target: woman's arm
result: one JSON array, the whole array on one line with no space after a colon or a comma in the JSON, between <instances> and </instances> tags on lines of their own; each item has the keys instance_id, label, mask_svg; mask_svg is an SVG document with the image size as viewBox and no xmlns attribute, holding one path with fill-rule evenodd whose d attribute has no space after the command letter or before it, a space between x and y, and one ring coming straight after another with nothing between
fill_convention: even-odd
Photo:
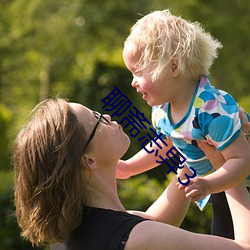
<instances>
[{"instance_id":1,"label":"woman's arm","mask_svg":"<svg viewBox=\"0 0 250 250\"><path fill-rule=\"evenodd\" d=\"M250 151L249 140L248 135L250 131L250 123L248 120L249 115L241 108L239 108L239 117L241 121L242 127L242 131L238 137L229 145L221 151L222 156L224 157L225 161L221 168L217 171L203 178L207 181L209 185L210 193L216 193L227 189L240 184L242 182L250 175ZM209 159L213 161L210 157Z\"/></svg>"},{"instance_id":2,"label":"woman's arm","mask_svg":"<svg viewBox=\"0 0 250 250\"><path fill-rule=\"evenodd\" d=\"M136 154L134 156L127 160L120 160L117 165L116 178L119 179L125 179L131 177L131 176L139 174L149 170L159 165L156 161L157 158L154 153L148 154L145 149L142 149ZM165 139L164 141L168 146L165 145L161 140L157 140L157 144L161 145L162 149L158 149L160 148L155 144L153 142L151 147L149 142L146 146L146 149L149 151L156 150L160 150L161 154L164 155L170 150L173 145L171 140L169 139Z\"/></svg>"},{"instance_id":3,"label":"woman's arm","mask_svg":"<svg viewBox=\"0 0 250 250\"><path fill-rule=\"evenodd\" d=\"M179 227L183 221L188 210L190 203L190 199L186 199L185 193L177 188L176 184L178 181L175 175L168 186L158 199L148 208L146 212L134 211L128 211L131 213L146 218L160 222L166 223L175 226ZM185 166L181 171L185 171L187 174L188 168L187 170Z\"/></svg>"},{"instance_id":4,"label":"woman's arm","mask_svg":"<svg viewBox=\"0 0 250 250\"><path fill-rule=\"evenodd\" d=\"M250 235L249 231L250 219L250 196L248 191L246 187L243 184L233 188L225 191L229 205L232 216L233 222L234 227L235 239L239 241L248 244L250 247Z\"/></svg>"},{"instance_id":5,"label":"woman's arm","mask_svg":"<svg viewBox=\"0 0 250 250\"><path fill-rule=\"evenodd\" d=\"M245 138L242 132L235 140L233 143L221 151L222 155L225 159L225 163L216 171L202 178L207 181L208 187L207 193L203 194L205 196L210 193L217 193L233 187L234 186L238 185L244 181L250 173L250 149L248 144Z\"/></svg>"},{"instance_id":6,"label":"woman's arm","mask_svg":"<svg viewBox=\"0 0 250 250\"><path fill-rule=\"evenodd\" d=\"M187 199L184 192L183 191L178 189L176 185L177 181L178 182L176 174L171 181L169 185L159 198L147 209L146 214L147 214L154 217L157 221L169 224L175 226L179 227L183 221L185 217L189 207L190 203L190 199ZM184 167L181 171L185 171Z\"/></svg>"},{"instance_id":7,"label":"woman's arm","mask_svg":"<svg viewBox=\"0 0 250 250\"><path fill-rule=\"evenodd\" d=\"M250 152L249 141L248 139L248 144L244 137L242 132L236 140L235 140L233 144L229 146L222 152L217 151L213 146L209 146L207 143L201 142L198 143L199 147L204 151L212 163L218 170L210 175L203 177L197 177L191 180L190 185L186 187L179 184L179 189L184 189L187 197L192 199L194 201L198 200L210 193L214 193L218 192L223 191L237 185L245 180L250 173ZM245 120L243 130L250 130L250 123ZM244 113L243 119L246 119L246 115Z\"/></svg>"},{"instance_id":8,"label":"woman's arm","mask_svg":"<svg viewBox=\"0 0 250 250\"><path fill-rule=\"evenodd\" d=\"M163 250L180 250L187 249L198 250L202 249L206 250L215 249L226 249L235 250L250 249L249 224L250 226L250 198L245 187L241 185L230 190L226 191L227 196L232 215L235 228L235 240L232 240L216 236L197 234L193 233L162 223L151 221L145 221L140 223L134 227L125 246L125 250L142 250L146 249Z\"/></svg>"}]
</instances>

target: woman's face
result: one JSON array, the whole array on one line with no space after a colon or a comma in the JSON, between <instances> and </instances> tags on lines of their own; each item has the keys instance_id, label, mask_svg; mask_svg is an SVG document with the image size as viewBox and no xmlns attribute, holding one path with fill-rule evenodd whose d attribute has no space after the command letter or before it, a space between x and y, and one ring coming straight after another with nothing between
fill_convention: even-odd
<instances>
[{"instance_id":1,"label":"woman's face","mask_svg":"<svg viewBox=\"0 0 250 250\"><path fill-rule=\"evenodd\" d=\"M122 127L116 121L111 121L111 117L108 115L102 115L107 119L100 119L98 126L98 118L93 111L80 104L74 103L68 103L73 113L76 115L79 122L84 128L87 136L87 140L89 139L91 134L97 124L96 130L92 139L86 149L86 151L89 151L101 157L103 161L110 159L118 159L122 157L127 150L130 144L129 138L123 131Z\"/></svg>"}]
</instances>

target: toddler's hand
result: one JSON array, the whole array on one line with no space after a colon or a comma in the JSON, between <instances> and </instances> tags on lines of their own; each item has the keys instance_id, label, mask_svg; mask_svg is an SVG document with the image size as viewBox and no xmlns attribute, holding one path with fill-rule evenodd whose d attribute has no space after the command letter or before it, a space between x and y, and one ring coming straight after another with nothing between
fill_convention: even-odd
<instances>
[{"instance_id":1,"label":"toddler's hand","mask_svg":"<svg viewBox=\"0 0 250 250\"><path fill-rule=\"evenodd\" d=\"M191 179L189 185L185 186L179 183L177 183L177 185L178 189L182 190L186 193L186 197L191 199L194 202L199 200L202 198L206 197L210 192L209 190L210 190L208 181L203 177L196 177L192 179ZM185 182L185 181L186 180L182 181Z\"/></svg>"}]
</instances>

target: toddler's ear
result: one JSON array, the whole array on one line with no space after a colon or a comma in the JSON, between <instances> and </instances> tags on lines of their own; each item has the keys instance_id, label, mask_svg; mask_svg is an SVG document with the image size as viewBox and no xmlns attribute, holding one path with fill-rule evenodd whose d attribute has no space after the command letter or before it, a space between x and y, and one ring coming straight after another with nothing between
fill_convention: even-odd
<instances>
[{"instance_id":1,"label":"toddler's ear","mask_svg":"<svg viewBox=\"0 0 250 250\"><path fill-rule=\"evenodd\" d=\"M172 72L175 72L177 69L178 68L176 64L174 63L172 63Z\"/></svg>"},{"instance_id":2,"label":"toddler's ear","mask_svg":"<svg viewBox=\"0 0 250 250\"><path fill-rule=\"evenodd\" d=\"M171 60L171 69L173 73L173 76L178 76L180 72L179 67L179 60L175 57L174 56Z\"/></svg>"}]
</instances>

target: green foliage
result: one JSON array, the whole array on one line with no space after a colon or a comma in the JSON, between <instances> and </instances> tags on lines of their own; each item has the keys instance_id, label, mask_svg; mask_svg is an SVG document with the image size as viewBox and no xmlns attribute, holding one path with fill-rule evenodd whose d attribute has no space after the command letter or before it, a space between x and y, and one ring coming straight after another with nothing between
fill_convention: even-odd
<instances>
[{"instance_id":1,"label":"green foliage","mask_svg":"<svg viewBox=\"0 0 250 250\"><path fill-rule=\"evenodd\" d=\"M218 87L231 93L243 108L250 112L250 90L248 80L250 76L249 66L250 62L249 52L250 34L248 26L250 19L250 7L248 0L208 1L190 0L182 1L160 0L115 1L111 0L36 0L32 1L24 0L1 0L0 5L0 147L0 169L8 169L11 149L11 141L20 127L30 110L41 100L50 96L60 95L74 101L82 103L101 112L103 104L101 100L116 86L129 98L139 111L143 112L146 118L150 120L150 109L146 104L130 86L131 77L122 60L121 54L124 41L128 34L130 28L140 16L154 10L169 8L174 13L188 19L201 22L205 29L222 42L224 46L211 70L211 76L213 83ZM157 182L164 182L165 175L164 168L158 168L148 172L146 176L136 177L120 183L121 195L124 199L125 205L134 209L148 206L164 187ZM183 225L195 231L208 232L211 208L201 213L193 203ZM131 147L125 158L129 157L142 148L136 137L131 139ZM1 200L11 213L13 209L9 197L12 193L6 189L1 196ZM5 176L0 176L0 181L4 180ZM1 228L5 228L6 224L1 224ZM1 223L8 223L3 218Z\"/></svg>"},{"instance_id":2,"label":"green foliage","mask_svg":"<svg viewBox=\"0 0 250 250\"><path fill-rule=\"evenodd\" d=\"M248 26L250 19L249 13L250 9L249 0L234 1L232 0L226 2L213 0L200 2L201 1L196 0L194 5L189 7L189 18L195 21L198 21L203 24L204 28L223 44L223 47L219 53L219 55L211 69L211 75L213 79L213 84L222 89L230 93L235 99L239 101L241 97L249 95L250 91L248 81L250 73L249 70L250 57L245 55L249 54L249 50L250 34Z\"/></svg>"},{"instance_id":3,"label":"green foliage","mask_svg":"<svg viewBox=\"0 0 250 250\"><path fill-rule=\"evenodd\" d=\"M173 13L188 19L200 21L206 29L222 42L224 46L219 57L211 71L212 78L215 85L230 92L238 100L249 95L248 79L249 75L248 65L250 59L246 55L249 48L250 37L247 26L249 22L249 5L246 0L238 1L229 0L225 7L223 2L214 1L206 2L195 0L180 1L160 0L153 1L147 0L141 0L129 2L119 2L111 0L104 1L96 0L56 0L52 1L46 0L29 1L25 0L0 1L0 103L7 107L13 116L13 121L8 125L8 129L0 132L4 139L7 133L6 145L16 132L16 128L38 101L50 96L59 95L84 104L92 108L101 110L102 105L101 98L105 97L116 85L126 94L136 107L150 120L150 109L130 86L131 79L130 74L123 64L121 55L123 43L129 32L130 28L139 17L157 9L170 8ZM137 142L132 141L132 152L139 150L140 146Z\"/></svg>"},{"instance_id":4,"label":"green foliage","mask_svg":"<svg viewBox=\"0 0 250 250\"><path fill-rule=\"evenodd\" d=\"M239 100L239 106L243 108L246 112L250 113L250 95L243 97Z\"/></svg>"},{"instance_id":5,"label":"green foliage","mask_svg":"<svg viewBox=\"0 0 250 250\"><path fill-rule=\"evenodd\" d=\"M212 207L212 206L210 203L208 206L205 210L201 212L195 203L191 202L190 207L186 216L181 226L181 228L185 229L189 231L199 233L203 233L210 234L211 230Z\"/></svg>"},{"instance_id":6,"label":"green foliage","mask_svg":"<svg viewBox=\"0 0 250 250\"><path fill-rule=\"evenodd\" d=\"M163 190L163 184L161 185L157 180L152 178L150 179L144 174L137 176L127 180L120 180L119 183L119 195L121 198L122 202L127 209L139 210L144 211L157 199Z\"/></svg>"},{"instance_id":7,"label":"green foliage","mask_svg":"<svg viewBox=\"0 0 250 250\"><path fill-rule=\"evenodd\" d=\"M0 147L1 148L0 153L0 169L7 169L9 166L9 158L10 148L8 147L9 135L10 137L10 132L9 128L11 127L12 115L11 111L5 106L4 105L0 103Z\"/></svg>"}]
</instances>

